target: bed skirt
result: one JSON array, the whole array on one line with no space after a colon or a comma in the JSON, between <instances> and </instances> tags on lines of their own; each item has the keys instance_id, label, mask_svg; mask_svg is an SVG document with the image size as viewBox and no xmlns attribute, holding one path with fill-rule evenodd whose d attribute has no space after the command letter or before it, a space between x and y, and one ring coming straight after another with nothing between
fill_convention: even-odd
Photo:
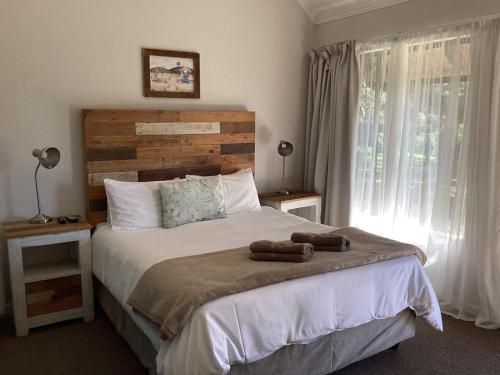
<instances>
[{"instance_id":1,"label":"bed skirt","mask_svg":"<svg viewBox=\"0 0 500 375\"><path fill-rule=\"evenodd\" d=\"M287 346L280 349L269 356L258 361L243 365L236 365L231 368L230 375L255 375L276 374L299 375L310 374L324 375L340 369L350 364L368 357L385 350L415 335L415 314L407 308L395 317L372 321L357 327L335 332L320 338L307 345L297 344ZM126 341L148 371L150 375L156 375L156 357L157 353L150 341L106 288L99 283L97 296L104 311L119 333Z\"/></svg>"}]
</instances>

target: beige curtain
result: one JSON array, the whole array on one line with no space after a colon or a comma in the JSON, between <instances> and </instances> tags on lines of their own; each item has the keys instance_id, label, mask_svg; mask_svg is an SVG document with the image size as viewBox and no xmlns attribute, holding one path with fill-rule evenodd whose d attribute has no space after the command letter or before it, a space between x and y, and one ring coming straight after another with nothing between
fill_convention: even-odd
<instances>
[{"instance_id":1,"label":"beige curtain","mask_svg":"<svg viewBox=\"0 0 500 375\"><path fill-rule=\"evenodd\" d=\"M335 226L345 226L349 224L351 180L351 157L357 119L359 95L359 70L354 41L348 41L313 50L311 54L307 115L304 186L306 190L321 193L324 201L323 218L323 223Z\"/></svg>"}]
</instances>

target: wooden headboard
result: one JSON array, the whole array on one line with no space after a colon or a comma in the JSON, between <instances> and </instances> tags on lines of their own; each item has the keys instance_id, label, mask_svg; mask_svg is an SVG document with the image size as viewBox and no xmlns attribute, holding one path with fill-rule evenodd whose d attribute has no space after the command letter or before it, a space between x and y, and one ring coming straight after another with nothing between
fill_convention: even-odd
<instances>
[{"instance_id":1,"label":"wooden headboard","mask_svg":"<svg viewBox=\"0 0 500 375\"><path fill-rule=\"evenodd\" d=\"M240 169L249 168L255 169L254 161L255 143L255 112L176 111L156 110L101 110L83 109L82 114L83 119L85 164L87 179L86 199L87 205L87 219L92 226L107 220L107 203L103 182L104 178L111 178L123 181L151 181L172 179L178 177L182 178L187 174L210 175L232 173Z\"/></svg>"}]
</instances>

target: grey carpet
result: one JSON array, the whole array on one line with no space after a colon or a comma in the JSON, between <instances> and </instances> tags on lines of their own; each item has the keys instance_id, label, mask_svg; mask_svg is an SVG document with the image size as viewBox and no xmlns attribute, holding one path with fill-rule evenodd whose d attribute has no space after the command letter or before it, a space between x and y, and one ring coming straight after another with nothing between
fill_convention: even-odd
<instances>
[{"instance_id":1,"label":"grey carpet","mask_svg":"<svg viewBox=\"0 0 500 375\"><path fill-rule=\"evenodd\" d=\"M488 330L476 327L473 323L462 321L443 315L444 327L444 333L440 333L431 328L421 319L417 320L417 332L415 337L402 343L398 351L385 351L372 357L351 365L335 373L335 375L399 374L424 375L438 374L443 375L500 375L500 330Z\"/></svg>"},{"instance_id":2,"label":"grey carpet","mask_svg":"<svg viewBox=\"0 0 500 375\"><path fill-rule=\"evenodd\" d=\"M126 344L115 331L113 326L102 314L98 314L96 320L90 323L68 322L33 330L29 336L17 339L13 335L11 325L5 321L0 324L0 375L16 375L117 374L145 374L144 369ZM401 374L423 375L434 374L500 375L500 331L493 331L477 328L471 323L456 320L445 316L445 334L440 334L419 321L416 337L401 344L399 351L387 351L352 365L334 374L336 375Z\"/></svg>"}]
</instances>

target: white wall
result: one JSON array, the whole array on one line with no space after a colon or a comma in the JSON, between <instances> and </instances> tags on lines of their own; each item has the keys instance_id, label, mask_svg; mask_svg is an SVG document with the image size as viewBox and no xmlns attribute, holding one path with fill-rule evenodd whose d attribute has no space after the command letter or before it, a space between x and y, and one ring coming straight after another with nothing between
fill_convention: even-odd
<instances>
[{"instance_id":1,"label":"white wall","mask_svg":"<svg viewBox=\"0 0 500 375\"><path fill-rule=\"evenodd\" d=\"M0 220L29 217L35 213L33 178L35 160L30 154L34 147L55 146L61 150L61 162L54 170L40 170L41 197L44 211L50 215L84 213L84 187L80 114L80 108L225 109L257 111L256 178L260 190L276 189L279 185L281 162L274 148L280 139L289 139L297 145L295 154L290 158L289 182L292 187L301 187L303 172L303 148L306 96L307 58L313 27L295 0L147 0L93 0L77 1L1 0L0 12ZM201 56L201 100L146 98L142 96L141 47L198 51ZM4 311L3 291L0 266L0 313ZM5 263L5 247L2 241L3 257Z\"/></svg>"},{"instance_id":2,"label":"white wall","mask_svg":"<svg viewBox=\"0 0 500 375\"><path fill-rule=\"evenodd\" d=\"M471 18L500 13L500 0L415 0L361 15L319 25L316 28L316 35L314 41L314 46L320 46L344 40L353 39L364 40L379 36L390 35L402 32L419 30L444 24L457 22Z\"/></svg>"}]
</instances>

